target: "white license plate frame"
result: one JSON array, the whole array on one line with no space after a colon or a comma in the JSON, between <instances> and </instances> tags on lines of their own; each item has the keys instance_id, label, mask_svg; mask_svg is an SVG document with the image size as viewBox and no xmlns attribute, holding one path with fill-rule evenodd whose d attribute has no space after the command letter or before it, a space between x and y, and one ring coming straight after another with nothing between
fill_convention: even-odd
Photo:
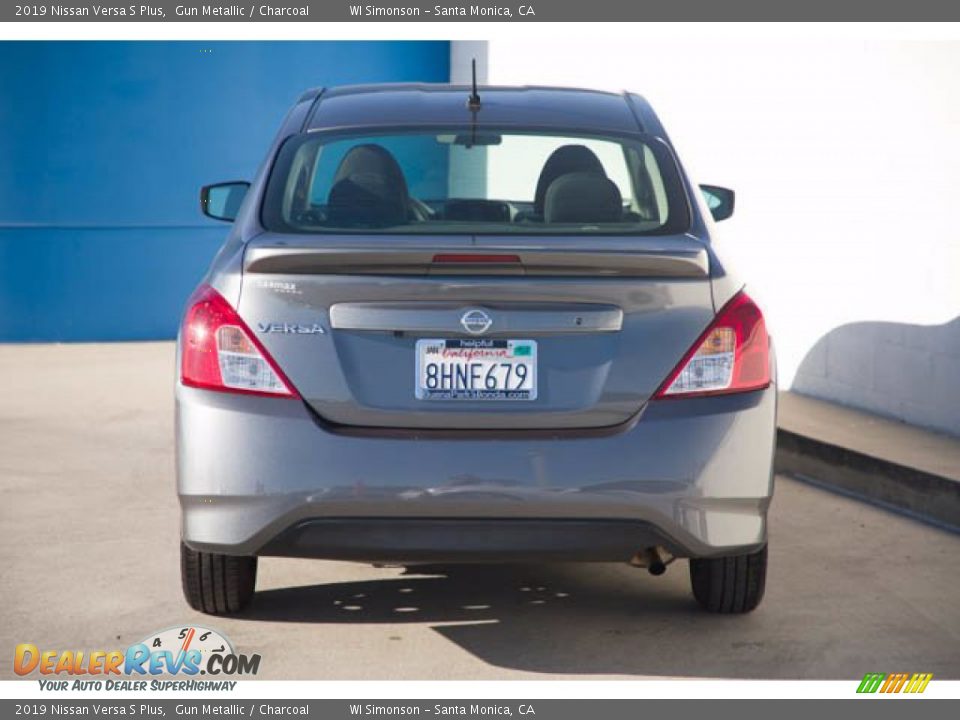
<instances>
[{"instance_id":1,"label":"white license plate frame","mask_svg":"<svg viewBox=\"0 0 960 720\"><path fill-rule=\"evenodd\" d=\"M536 400L538 395L538 349L536 340L522 339L426 338L416 340L414 389L416 399L428 401L522 402ZM435 387L428 387L429 354L454 351L453 359L441 364L453 366L448 374L442 367L434 377ZM487 385L488 372L496 385L493 389ZM519 366L525 367L524 378L520 380ZM474 366L479 366L479 382L482 387L477 387L478 369Z\"/></svg>"}]
</instances>

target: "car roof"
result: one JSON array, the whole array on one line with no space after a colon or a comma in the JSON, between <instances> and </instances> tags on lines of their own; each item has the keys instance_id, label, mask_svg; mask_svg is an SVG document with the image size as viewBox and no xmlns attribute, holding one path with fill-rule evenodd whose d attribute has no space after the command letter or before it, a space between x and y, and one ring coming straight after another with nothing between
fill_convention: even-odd
<instances>
[{"instance_id":1,"label":"car roof","mask_svg":"<svg viewBox=\"0 0 960 720\"><path fill-rule=\"evenodd\" d=\"M356 127L382 126L463 125L474 121L467 103L471 90L470 85L428 84L382 84L346 86L308 91L301 100L314 98L314 106L305 123L304 130ZM562 128L571 131L606 131L634 133L642 129L636 105L646 105L640 96L582 89L527 86L521 87L481 86L477 89L482 105L475 115L478 126L500 126L513 125Z\"/></svg>"}]
</instances>

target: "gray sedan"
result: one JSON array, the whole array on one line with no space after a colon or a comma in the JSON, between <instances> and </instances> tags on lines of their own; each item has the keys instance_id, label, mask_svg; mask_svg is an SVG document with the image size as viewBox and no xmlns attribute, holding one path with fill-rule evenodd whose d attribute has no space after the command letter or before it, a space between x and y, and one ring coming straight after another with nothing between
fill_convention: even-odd
<instances>
[{"instance_id":1,"label":"gray sedan","mask_svg":"<svg viewBox=\"0 0 960 720\"><path fill-rule=\"evenodd\" d=\"M183 588L191 607L209 613L239 613L253 598L259 556L402 562L624 561L660 575L674 559L688 558L694 597L709 612L738 613L753 610L763 598L776 411L775 358L762 313L711 243L714 222L730 216L735 195L722 187L692 185L650 104L637 95L563 89L385 85L307 91L291 109L253 182L218 183L201 190L202 211L233 224L230 235L186 307L178 342L177 439Z\"/></svg>"}]
</instances>

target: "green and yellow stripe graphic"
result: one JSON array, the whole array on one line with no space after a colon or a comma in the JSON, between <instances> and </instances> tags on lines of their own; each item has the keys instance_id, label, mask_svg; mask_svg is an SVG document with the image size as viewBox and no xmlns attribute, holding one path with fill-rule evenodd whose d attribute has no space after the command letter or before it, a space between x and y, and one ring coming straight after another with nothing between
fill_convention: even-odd
<instances>
[{"instance_id":1,"label":"green and yellow stripe graphic","mask_svg":"<svg viewBox=\"0 0 960 720\"><path fill-rule=\"evenodd\" d=\"M861 693L911 693L915 694L923 693L933 676L931 673L878 673L866 673L856 692Z\"/></svg>"}]
</instances>

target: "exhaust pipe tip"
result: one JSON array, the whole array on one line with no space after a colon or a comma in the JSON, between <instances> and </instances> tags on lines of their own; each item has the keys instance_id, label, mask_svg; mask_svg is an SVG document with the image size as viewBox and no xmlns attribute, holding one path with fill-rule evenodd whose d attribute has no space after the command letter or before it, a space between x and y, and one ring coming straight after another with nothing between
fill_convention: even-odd
<instances>
[{"instance_id":1,"label":"exhaust pipe tip","mask_svg":"<svg viewBox=\"0 0 960 720\"><path fill-rule=\"evenodd\" d=\"M658 546L647 548L637 552L629 563L636 567L646 568L651 575L655 576L659 576L665 573L667 565L673 558L666 550Z\"/></svg>"}]
</instances>

